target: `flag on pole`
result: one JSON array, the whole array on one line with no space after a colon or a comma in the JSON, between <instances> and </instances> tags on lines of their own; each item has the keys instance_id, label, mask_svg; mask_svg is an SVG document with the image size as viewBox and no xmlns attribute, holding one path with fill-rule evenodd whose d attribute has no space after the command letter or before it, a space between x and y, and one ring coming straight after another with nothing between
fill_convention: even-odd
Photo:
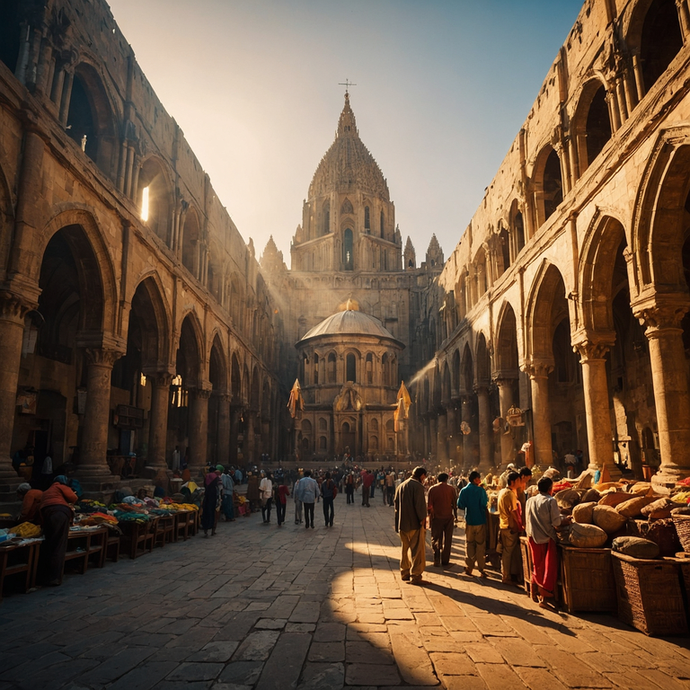
<instances>
[{"instance_id":1,"label":"flag on pole","mask_svg":"<svg viewBox=\"0 0 690 690\"><path fill-rule=\"evenodd\" d=\"M292 388L287 406L289 410L291 418L295 419L299 419L304 408L304 403L299 382L297 378Z\"/></svg>"},{"instance_id":2,"label":"flag on pole","mask_svg":"<svg viewBox=\"0 0 690 690\"><path fill-rule=\"evenodd\" d=\"M411 404L411 399L403 381L398 392L397 397L396 409L394 413L394 430L397 432L401 430L404 426L405 420L407 420L409 408Z\"/></svg>"}]
</instances>

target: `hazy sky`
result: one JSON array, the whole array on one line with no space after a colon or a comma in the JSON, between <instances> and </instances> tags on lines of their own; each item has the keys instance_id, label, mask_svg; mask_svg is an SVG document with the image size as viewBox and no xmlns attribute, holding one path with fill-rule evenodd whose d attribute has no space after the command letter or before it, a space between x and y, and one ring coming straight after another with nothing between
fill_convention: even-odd
<instances>
[{"instance_id":1,"label":"hazy sky","mask_svg":"<svg viewBox=\"0 0 690 690\"><path fill-rule=\"evenodd\" d=\"M333 140L345 89L338 84L347 78L357 85L351 88L351 100L361 138L379 164L387 180L404 241L409 234L422 261L432 233L436 234L447 257L454 248L530 109L542 83L582 6L582 0L211 0L109 0L113 14L165 109L176 119L245 240L252 236L259 256L271 234L290 265L289 248L315 168Z\"/></svg>"}]
</instances>

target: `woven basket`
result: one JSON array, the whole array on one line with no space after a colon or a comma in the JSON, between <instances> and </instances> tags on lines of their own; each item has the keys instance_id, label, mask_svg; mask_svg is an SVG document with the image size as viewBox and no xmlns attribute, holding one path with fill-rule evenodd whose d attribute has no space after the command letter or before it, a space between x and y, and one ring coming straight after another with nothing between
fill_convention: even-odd
<instances>
[{"instance_id":1,"label":"woven basket","mask_svg":"<svg viewBox=\"0 0 690 690\"><path fill-rule=\"evenodd\" d=\"M690 515L673 515L672 517L681 546L685 552L690 552Z\"/></svg>"},{"instance_id":2,"label":"woven basket","mask_svg":"<svg viewBox=\"0 0 690 690\"><path fill-rule=\"evenodd\" d=\"M688 633L687 619L680 582L679 566L676 562L669 560L656 560L636 559L613 551L613 565L618 603L618 617L624 622L649 635L680 635Z\"/></svg>"},{"instance_id":3,"label":"woven basket","mask_svg":"<svg viewBox=\"0 0 690 690\"><path fill-rule=\"evenodd\" d=\"M608 612L615 612L617 608L616 583L614 577L611 554L611 550L602 548L579 548L567 546L560 546L561 577L563 586L563 593L565 608L571 613L577 611Z\"/></svg>"}]
</instances>

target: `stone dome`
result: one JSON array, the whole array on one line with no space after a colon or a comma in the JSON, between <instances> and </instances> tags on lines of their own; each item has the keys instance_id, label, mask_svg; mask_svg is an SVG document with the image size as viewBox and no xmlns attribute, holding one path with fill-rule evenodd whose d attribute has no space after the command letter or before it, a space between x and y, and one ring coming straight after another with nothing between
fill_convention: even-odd
<instances>
[{"instance_id":1,"label":"stone dome","mask_svg":"<svg viewBox=\"0 0 690 690\"><path fill-rule=\"evenodd\" d=\"M358 190L390 201L388 186L380 168L371 154L359 137L354 114L350 106L349 95L346 91L344 108L340 116L335 140L320 162L309 187L309 198L330 194L333 191L346 193Z\"/></svg>"},{"instance_id":2,"label":"stone dome","mask_svg":"<svg viewBox=\"0 0 690 690\"><path fill-rule=\"evenodd\" d=\"M332 335L374 336L399 342L383 325L379 319L352 308L348 308L330 316L318 324L306 333L300 341L300 343L316 337Z\"/></svg>"}]
</instances>

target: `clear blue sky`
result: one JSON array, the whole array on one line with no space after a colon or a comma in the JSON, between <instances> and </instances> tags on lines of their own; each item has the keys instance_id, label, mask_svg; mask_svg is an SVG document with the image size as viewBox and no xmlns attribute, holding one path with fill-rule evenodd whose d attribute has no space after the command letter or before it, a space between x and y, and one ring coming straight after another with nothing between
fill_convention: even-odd
<instances>
[{"instance_id":1,"label":"clear blue sky","mask_svg":"<svg viewBox=\"0 0 690 690\"><path fill-rule=\"evenodd\" d=\"M268 0L110 0L111 9L141 66L168 112L176 119L245 240L252 236L259 256L271 234L289 262L289 247L314 170L333 139L343 101L341 82L348 78L357 84L350 92L360 134L387 178L403 240L411 235L420 262L433 232L437 235L447 257L454 248L530 109L542 83L582 6L581 0Z\"/></svg>"}]
</instances>

